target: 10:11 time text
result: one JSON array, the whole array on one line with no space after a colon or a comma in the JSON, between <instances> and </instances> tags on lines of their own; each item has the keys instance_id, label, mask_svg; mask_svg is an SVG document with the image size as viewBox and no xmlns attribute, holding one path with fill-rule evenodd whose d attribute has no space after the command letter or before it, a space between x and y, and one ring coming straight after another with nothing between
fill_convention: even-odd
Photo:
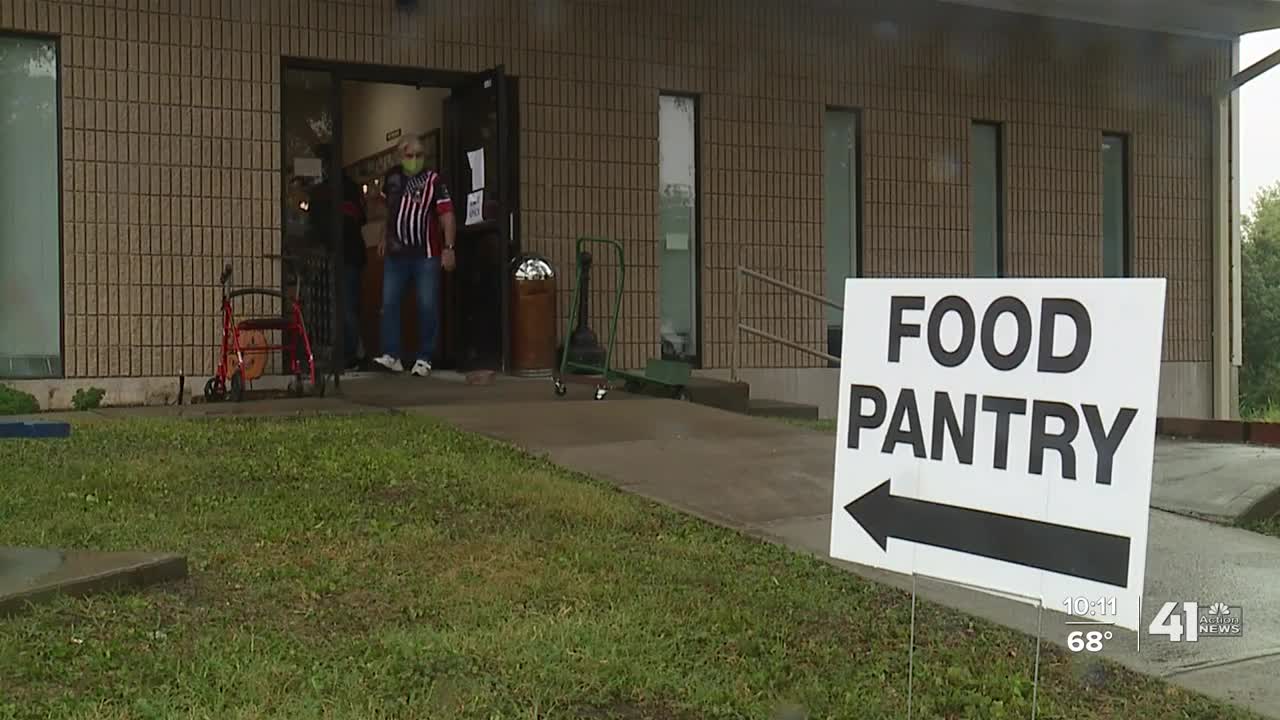
<instances>
[{"instance_id":1,"label":"10:11 time text","mask_svg":"<svg viewBox=\"0 0 1280 720\"><path fill-rule=\"evenodd\" d=\"M1116 600L1115 596L1091 598L1081 596L1079 597L1068 597L1063 599L1062 603L1065 607L1068 615L1084 617L1097 617L1114 616L1116 612Z\"/></svg>"}]
</instances>

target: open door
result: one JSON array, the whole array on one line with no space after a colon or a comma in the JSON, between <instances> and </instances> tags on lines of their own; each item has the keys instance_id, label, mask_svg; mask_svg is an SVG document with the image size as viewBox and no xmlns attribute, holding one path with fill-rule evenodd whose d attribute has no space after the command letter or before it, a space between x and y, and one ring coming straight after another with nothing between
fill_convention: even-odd
<instances>
[{"instance_id":1,"label":"open door","mask_svg":"<svg viewBox=\"0 0 1280 720\"><path fill-rule=\"evenodd\" d=\"M457 223L457 268L446 285L444 343L449 363L461 371L486 370L505 371L509 355L509 265L517 250L514 232L514 145L509 86L502 67L479 74L473 82L455 89L445 104L445 178L453 198Z\"/></svg>"}]
</instances>

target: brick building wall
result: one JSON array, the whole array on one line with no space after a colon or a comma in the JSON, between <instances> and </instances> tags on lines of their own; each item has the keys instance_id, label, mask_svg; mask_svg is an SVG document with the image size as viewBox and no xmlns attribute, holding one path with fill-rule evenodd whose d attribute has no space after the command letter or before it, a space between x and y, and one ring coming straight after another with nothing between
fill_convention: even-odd
<instances>
[{"instance_id":1,"label":"brick building wall","mask_svg":"<svg viewBox=\"0 0 1280 720\"><path fill-rule=\"evenodd\" d=\"M522 243L568 269L575 237L593 234L622 240L631 266L619 347L624 364L637 365L657 351L657 109L660 90L701 96L703 364L723 368L730 361L733 267L740 263L822 293L822 117L827 105L862 109L863 267L866 275L962 276L971 274L969 124L974 118L1005 123L1005 266L1010 276L1101 274L1101 133L1130 134L1134 273L1169 278L1165 361L1203 363L1210 360L1210 89L1230 72L1230 44L916 2L888 3L848 0L474 0L463 3L425 2L414 17L398 14L388 0L0 0L0 28L61 36L64 197L65 366L71 377L199 374L211 367L216 335L217 271L231 257L243 283L273 285L279 268L261 256L279 249L281 56L476 72L500 64L520 79ZM763 291L753 296L743 318L766 330L825 348L825 326L817 306ZM809 366L811 358L777 346L747 341L745 367Z\"/></svg>"}]
</instances>

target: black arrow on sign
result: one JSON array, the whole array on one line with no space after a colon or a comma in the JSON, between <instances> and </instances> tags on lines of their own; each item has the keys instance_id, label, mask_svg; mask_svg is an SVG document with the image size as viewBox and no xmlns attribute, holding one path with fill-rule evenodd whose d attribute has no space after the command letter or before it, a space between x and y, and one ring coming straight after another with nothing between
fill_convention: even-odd
<instances>
[{"instance_id":1,"label":"black arrow on sign","mask_svg":"<svg viewBox=\"0 0 1280 720\"><path fill-rule=\"evenodd\" d=\"M845 511L886 551L889 537L902 540L1017 564L1119 587L1127 587L1131 538L891 495L890 481L887 481L845 506Z\"/></svg>"}]
</instances>

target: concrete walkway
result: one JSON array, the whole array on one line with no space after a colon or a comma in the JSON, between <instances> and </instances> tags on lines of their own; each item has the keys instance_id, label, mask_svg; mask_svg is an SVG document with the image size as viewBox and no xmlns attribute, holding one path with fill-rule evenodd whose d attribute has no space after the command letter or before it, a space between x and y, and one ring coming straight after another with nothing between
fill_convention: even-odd
<instances>
[{"instance_id":1,"label":"concrete walkway","mask_svg":"<svg viewBox=\"0 0 1280 720\"><path fill-rule=\"evenodd\" d=\"M1167 511L1231 524L1245 520L1265 519L1280 513L1280 448L1268 446L1195 441L1158 438L1153 483L1152 506Z\"/></svg>"},{"instance_id":2,"label":"concrete walkway","mask_svg":"<svg viewBox=\"0 0 1280 720\"><path fill-rule=\"evenodd\" d=\"M98 419L135 415L284 415L338 412L411 412L438 417L467 430L513 443L570 469L600 477L624 489L724 526L815 555L860 575L909 590L911 578L828 559L827 550L835 438L770 420L732 414L688 403L634 398L616 392L603 402L590 401L590 388L572 388L567 399L553 400L549 381L503 380L491 387L470 387L455 381L381 377L344 383L345 398L97 412ZM1280 556L1280 540L1158 510L1152 510L1144 619L1145 628L1165 601L1221 602L1244 607L1244 637L1176 644L1144 634L1139 653L1137 636L1121 631L1101 654L1140 671L1280 719ZM1162 441L1158 456L1155 506L1219 516L1239 500L1239 491L1195 492L1197 477L1219 479L1237 461L1261 474L1272 459L1267 452ZM920 581L916 587L923 598L1035 635L1038 617L1034 608L952 586ZM1043 618L1044 639L1063 645L1069 630L1065 616L1048 607ZM1220 450L1229 463L1209 459Z\"/></svg>"}]
</instances>

